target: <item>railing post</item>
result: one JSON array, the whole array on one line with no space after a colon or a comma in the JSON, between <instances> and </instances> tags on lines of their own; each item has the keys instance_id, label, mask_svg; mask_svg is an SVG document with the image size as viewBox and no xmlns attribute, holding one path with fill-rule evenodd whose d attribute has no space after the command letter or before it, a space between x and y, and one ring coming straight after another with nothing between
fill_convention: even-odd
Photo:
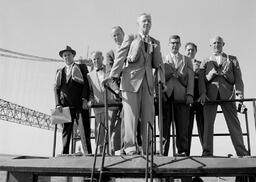
<instances>
[{"instance_id":1,"label":"railing post","mask_svg":"<svg viewBox=\"0 0 256 182\"><path fill-rule=\"evenodd\" d=\"M52 156L55 157L56 147L56 142L57 128L57 124L55 124L54 129L54 133L53 146L53 152Z\"/></svg>"},{"instance_id":2,"label":"railing post","mask_svg":"<svg viewBox=\"0 0 256 182\"><path fill-rule=\"evenodd\" d=\"M108 88L104 85L105 90L104 94L105 92L104 100L104 104L105 108L104 106L105 120L105 127L107 128L108 132L107 132L108 134L107 138L108 142L107 149L108 154L111 154L111 149L112 151L111 147L112 148L110 143L111 137L110 126L108 118Z\"/></svg>"},{"instance_id":3,"label":"railing post","mask_svg":"<svg viewBox=\"0 0 256 182\"><path fill-rule=\"evenodd\" d=\"M162 113L163 115L162 110L162 84L159 80L158 85L158 119L159 131L159 135L160 151L160 155L163 155L163 118Z\"/></svg>"},{"instance_id":4,"label":"railing post","mask_svg":"<svg viewBox=\"0 0 256 182\"><path fill-rule=\"evenodd\" d=\"M253 112L254 118L255 128L256 130L256 104L254 99L253 102Z\"/></svg>"}]
</instances>

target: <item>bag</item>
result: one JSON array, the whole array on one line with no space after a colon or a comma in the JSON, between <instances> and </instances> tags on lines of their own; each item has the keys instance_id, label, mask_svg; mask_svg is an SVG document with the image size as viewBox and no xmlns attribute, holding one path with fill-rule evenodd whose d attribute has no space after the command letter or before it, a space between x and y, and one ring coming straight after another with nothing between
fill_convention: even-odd
<instances>
[{"instance_id":1,"label":"bag","mask_svg":"<svg viewBox=\"0 0 256 182\"><path fill-rule=\"evenodd\" d=\"M51 124L58 124L69 123L73 120L71 120L70 108L68 107L63 107L62 110L62 112L58 111L60 110L56 108L51 110Z\"/></svg>"}]
</instances>

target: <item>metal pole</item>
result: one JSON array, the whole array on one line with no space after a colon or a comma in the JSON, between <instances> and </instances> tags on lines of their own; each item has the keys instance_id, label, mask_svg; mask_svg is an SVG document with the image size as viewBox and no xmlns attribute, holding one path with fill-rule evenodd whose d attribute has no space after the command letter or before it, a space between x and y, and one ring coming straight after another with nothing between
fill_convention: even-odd
<instances>
[{"instance_id":1,"label":"metal pole","mask_svg":"<svg viewBox=\"0 0 256 182\"><path fill-rule=\"evenodd\" d=\"M256 104L254 99L253 102L253 111L254 117L255 127L256 129Z\"/></svg>"},{"instance_id":2,"label":"metal pole","mask_svg":"<svg viewBox=\"0 0 256 182\"><path fill-rule=\"evenodd\" d=\"M162 110L162 84L160 81L158 84L158 117L159 133L159 137L160 151L160 155L163 155L163 118L162 113L163 115Z\"/></svg>"},{"instance_id":3,"label":"metal pole","mask_svg":"<svg viewBox=\"0 0 256 182\"><path fill-rule=\"evenodd\" d=\"M55 157L56 147L56 142L57 128L57 124L55 124L54 129L54 133L53 146L53 152L52 156Z\"/></svg>"},{"instance_id":4,"label":"metal pole","mask_svg":"<svg viewBox=\"0 0 256 182\"><path fill-rule=\"evenodd\" d=\"M105 118L105 127L106 127L108 131L107 130L108 135L107 139L108 141L107 150L108 154L111 154L111 149L112 151L111 147L110 142L111 137L110 126L108 118L108 88L104 85L105 90L104 94L105 92L104 104L105 108L104 106Z\"/></svg>"},{"instance_id":5,"label":"metal pole","mask_svg":"<svg viewBox=\"0 0 256 182\"><path fill-rule=\"evenodd\" d=\"M171 115L172 120L171 121L172 133L172 137L173 151L173 156L176 156L176 149L175 146L176 148L175 143L176 145L175 136L175 125L174 121L175 123L174 114L174 104L175 103L171 102L171 111L172 117Z\"/></svg>"},{"instance_id":6,"label":"metal pole","mask_svg":"<svg viewBox=\"0 0 256 182\"><path fill-rule=\"evenodd\" d=\"M248 117L247 112L246 110L244 114L245 114L246 129L247 140L248 146L248 151L251 156L251 154L250 139L250 135L248 121Z\"/></svg>"}]
</instances>

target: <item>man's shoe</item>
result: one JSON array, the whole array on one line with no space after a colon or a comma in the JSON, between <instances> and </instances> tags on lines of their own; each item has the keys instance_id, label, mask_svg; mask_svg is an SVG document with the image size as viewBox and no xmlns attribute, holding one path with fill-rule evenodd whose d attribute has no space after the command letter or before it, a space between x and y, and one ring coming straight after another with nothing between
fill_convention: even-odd
<instances>
[{"instance_id":1,"label":"man's shoe","mask_svg":"<svg viewBox=\"0 0 256 182\"><path fill-rule=\"evenodd\" d=\"M137 155L138 154L137 151L129 151L129 152L125 154L127 155Z\"/></svg>"},{"instance_id":2,"label":"man's shoe","mask_svg":"<svg viewBox=\"0 0 256 182\"><path fill-rule=\"evenodd\" d=\"M184 157L187 156L185 152L180 153L176 154L176 156L180 157Z\"/></svg>"}]
</instances>

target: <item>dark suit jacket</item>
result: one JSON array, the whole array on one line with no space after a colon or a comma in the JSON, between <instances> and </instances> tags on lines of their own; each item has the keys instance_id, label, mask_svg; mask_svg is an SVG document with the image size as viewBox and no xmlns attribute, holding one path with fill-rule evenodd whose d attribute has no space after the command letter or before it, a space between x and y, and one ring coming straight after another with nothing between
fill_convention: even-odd
<instances>
[{"instance_id":1,"label":"dark suit jacket","mask_svg":"<svg viewBox=\"0 0 256 182\"><path fill-rule=\"evenodd\" d=\"M220 65L218 65L215 57L213 56L206 60L201 64L201 67L204 71L204 76L201 80L200 78L199 84L200 92L205 93L206 93L210 100L216 100L218 92L220 93L220 99L233 99L235 95L233 94L235 93L239 93L243 94L244 90L244 85L242 79L241 71L236 57L223 53L222 55L222 59ZM212 74L214 70L220 73L219 75Z\"/></svg>"},{"instance_id":2,"label":"dark suit jacket","mask_svg":"<svg viewBox=\"0 0 256 182\"><path fill-rule=\"evenodd\" d=\"M60 74L60 84L55 84L54 89L55 97L55 101L56 105L66 106L71 107L77 109L81 109L82 107L82 98L87 99L89 98L89 86L87 76L83 77L84 79L84 83L82 84L75 81L71 78L67 81L66 78L65 67L64 67L61 69L57 70L57 75ZM80 70L86 72L87 68L86 68L82 65ZM83 73L83 75L86 74L88 73ZM79 68L81 67L78 64Z\"/></svg>"}]
</instances>

